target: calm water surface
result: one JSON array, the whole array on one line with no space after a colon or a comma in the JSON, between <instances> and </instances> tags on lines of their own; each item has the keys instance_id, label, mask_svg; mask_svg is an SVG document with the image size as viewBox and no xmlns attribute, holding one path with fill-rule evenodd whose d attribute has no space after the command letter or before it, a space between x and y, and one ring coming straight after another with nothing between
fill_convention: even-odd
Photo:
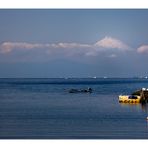
<instances>
[{"instance_id":1,"label":"calm water surface","mask_svg":"<svg viewBox=\"0 0 148 148\"><path fill-rule=\"evenodd\" d=\"M148 79L0 79L0 139L8 139L13 138L17 139L21 138L30 139L32 138L39 139L47 138L45 139L148 139L148 121L145 119L148 115L148 109L147 105L135 104L136 105L124 104L118 104L118 95L123 94L128 94L142 87L148 87ZM94 90L93 93L74 93L72 94L67 91L72 88L85 88L90 87Z\"/></svg>"}]
</instances>

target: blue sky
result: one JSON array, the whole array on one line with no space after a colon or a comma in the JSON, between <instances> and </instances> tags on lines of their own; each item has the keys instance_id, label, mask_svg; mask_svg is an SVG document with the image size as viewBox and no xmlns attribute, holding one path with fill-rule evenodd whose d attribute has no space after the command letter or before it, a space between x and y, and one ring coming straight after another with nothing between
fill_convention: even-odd
<instances>
[{"instance_id":1,"label":"blue sky","mask_svg":"<svg viewBox=\"0 0 148 148\"><path fill-rule=\"evenodd\" d=\"M125 9L110 10L112 9L92 9L73 10L71 9L64 10L52 9L46 9L42 10L36 9L32 10L26 9L27 10L20 9L16 10L14 9L10 10L2 9L0 11L0 77L85 77L94 76L101 77L105 76L110 77L121 77L144 76L148 76L148 70L146 69L148 61L148 10Z\"/></svg>"}]
</instances>

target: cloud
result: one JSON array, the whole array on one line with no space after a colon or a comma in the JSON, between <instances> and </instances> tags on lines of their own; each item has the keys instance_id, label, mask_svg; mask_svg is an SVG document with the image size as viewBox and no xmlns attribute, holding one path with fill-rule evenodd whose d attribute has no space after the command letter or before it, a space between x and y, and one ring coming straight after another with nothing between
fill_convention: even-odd
<instances>
[{"instance_id":1,"label":"cloud","mask_svg":"<svg viewBox=\"0 0 148 148\"><path fill-rule=\"evenodd\" d=\"M58 43L56 44L51 44L50 47L55 48L89 48L92 46L88 44L72 43Z\"/></svg>"},{"instance_id":2,"label":"cloud","mask_svg":"<svg viewBox=\"0 0 148 148\"><path fill-rule=\"evenodd\" d=\"M38 48L42 48L46 45L40 44L34 44L23 42L6 42L2 43L0 47L1 51L1 53L8 53L15 49L29 49Z\"/></svg>"},{"instance_id":3,"label":"cloud","mask_svg":"<svg viewBox=\"0 0 148 148\"><path fill-rule=\"evenodd\" d=\"M95 46L98 47L102 47L104 49L118 49L123 51L131 49L130 48L130 47L121 41L117 39L111 37L107 37L106 35L106 37L99 41L95 43Z\"/></svg>"},{"instance_id":4,"label":"cloud","mask_svg":"<svg viewBox=\"0 0 148 148\"><path fill-rule=\"evenodd\" d=\"M7 53L17 49L35 49L39 48L41 49L45 48L48 49L61 48L65 49L78 48L89 48L92 46L87 44L71 43L64 43L50 44L46 44L34 43L18 42L3 42L0 46L1 52L3 53Z\"/></svg>"},{"instance_id":5,"label":"cloud","mask_svg":"<svg viewBox=\"0 0 148 148\"><path fill-rule=\"evenodd\" d=\"M41 52L47 54L52 55L71 56L77 55L81 56L92 57L97 56L105 52L106 57L113 57L117 56L120 52L127 51L131 48L130 47L121 41L117 39L110 37L106 37L98 41L94 44L90 44L74 43L61 43L63 42L55 43L47 43L45 44L41 43L37 43L19 42L4 42L1 44L0 45L0 53L7 54L12 52L33 51L39 50Z\"/></svg>"},{"instance_id":6,"label":"cloud","mask_svg":"<svg viewBox=\"0 0 148 148\"><path fill-rule=\"evenodd\" d=\"M148 45L144 45L140 46L137 50L138 53L148 53Z\"/></svg>"}]
</instances>

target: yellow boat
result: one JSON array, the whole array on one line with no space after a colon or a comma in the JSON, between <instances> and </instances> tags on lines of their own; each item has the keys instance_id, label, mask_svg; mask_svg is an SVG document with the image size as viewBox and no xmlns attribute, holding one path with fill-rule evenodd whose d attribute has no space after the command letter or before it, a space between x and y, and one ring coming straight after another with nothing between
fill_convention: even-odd
<instances>
[{"instance_id":1,"label":"yellow boat","mask_svg":"<svg viewBox=\"0 0 148 148\"><path fill-rule=\"evenodd\" d=\"M120 95L119 98L119 102L122 103L140 103L141 99L141 97L137 95Z\"/></svg>"}]
</instances>

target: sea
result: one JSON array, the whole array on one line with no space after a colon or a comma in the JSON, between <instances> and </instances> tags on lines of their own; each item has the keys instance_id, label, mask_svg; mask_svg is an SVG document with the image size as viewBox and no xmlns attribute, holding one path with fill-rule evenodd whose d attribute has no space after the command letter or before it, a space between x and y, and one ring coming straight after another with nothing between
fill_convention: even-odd
<instances>
[{"instance_id":1,"label":"sea","mask_svg":"<svg viewBox=\"0 0 148 148\"><path fill-rule=\"evenodd\" d=\"M143 87L148 88L148 79L132 78L32 78L1 78L0 81L0 139L148 139L148 120L146 119L148 115L148 104L123 104L118 102L118 96L122 94L126 95L130 94L134 91L143 88ZM69 93L69 89L86 89L89 87L93 89L92 93Z\"/></svg>"}]
</instances>

